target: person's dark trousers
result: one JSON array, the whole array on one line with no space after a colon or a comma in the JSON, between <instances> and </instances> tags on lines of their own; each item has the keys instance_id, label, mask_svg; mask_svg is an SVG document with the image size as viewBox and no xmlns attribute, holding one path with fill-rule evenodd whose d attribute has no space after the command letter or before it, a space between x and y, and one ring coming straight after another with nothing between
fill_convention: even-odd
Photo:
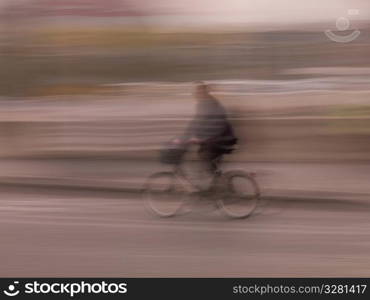
<instances>
[{"instance_id":1,"label":"person's dark trousers","mask_svg":"<svg viewBox=\"0 0 370 300\"><path fill-rule=\"evenodd\" d=\"M201 160L205 163L207 171L211 174L213 175L218 171L221 160L224 153L212 145L204 144L205 145L201 145L199 149L198 154Z\"/></svg>"}]
</instances>

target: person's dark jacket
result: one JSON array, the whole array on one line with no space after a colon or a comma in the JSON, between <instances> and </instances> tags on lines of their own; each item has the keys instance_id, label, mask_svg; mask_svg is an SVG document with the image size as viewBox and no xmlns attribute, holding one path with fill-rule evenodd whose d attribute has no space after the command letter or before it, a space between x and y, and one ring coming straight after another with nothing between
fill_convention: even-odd
<instances>
[{"instance_id":1,"label":"person's dark jacket","mask_svg":"<svg viewBox=\"0 0 370 300\"><path fill-rule=\"evenodd\" d=\"M196 115L186 131L185 137L195 137L203 141L205 145L219 150L225 153L229 153L233 145L236 144L237 140L234 134L233 129L227 117L227 114L224 108L215 98L210 95L208 95L203 99L198 100L196 111Z\"/></svg>"}]
</instances>

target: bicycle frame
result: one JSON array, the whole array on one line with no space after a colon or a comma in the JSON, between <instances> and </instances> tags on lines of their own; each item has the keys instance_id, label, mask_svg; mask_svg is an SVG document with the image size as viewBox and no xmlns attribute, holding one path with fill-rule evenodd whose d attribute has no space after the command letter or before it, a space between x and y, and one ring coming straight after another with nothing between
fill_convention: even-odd
<instances>
[{"instance_id":1,"label":"bicycle frame","mask_svg":"<svg viewBox=\"0 0 370 300\"><path fill-rule=\"evenodd\" d=\"M190 193L197 192L201 191L202 189L189 179L185 172L183 170L181 166L181 164L174 166L174 173L176 178L181 184L181 185L185 187L186 191ZM214 174L213 173L211 184L210 182L210 187L214 186L216 182L222 175L222 171L218 169Z\"/></svg>"}]
</instances>

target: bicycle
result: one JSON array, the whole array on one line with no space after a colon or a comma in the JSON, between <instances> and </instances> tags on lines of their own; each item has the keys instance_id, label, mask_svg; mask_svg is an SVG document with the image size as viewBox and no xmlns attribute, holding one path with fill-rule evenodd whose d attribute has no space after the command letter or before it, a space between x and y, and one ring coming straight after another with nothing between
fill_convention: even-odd
<instances>
[{"instance_id":1,"label":"bicycle","mask_svg":"<svg viewBox=\"0 0 370 300\"><path fill-rule=\"evenodd\" d=\"M160 161L173 164L173 171L168 171L155 173L148 177L143 189L143 195L151 212L160 217L172 217L179 214L181 211L190 200L199 200L204 197L211 199L216 208L222 212L225 216L234 219L239 219L246 218L251 215L256 208L260 199L260 190L255 178L255 174L246 172L242 170L232 170L224 172L218 168L214 173L209 187L206 191L189 179L182 167L183 158L187 150L183 148L174 147L171 149L167 149L166 158Z\"/></svg>"}]
</instances>

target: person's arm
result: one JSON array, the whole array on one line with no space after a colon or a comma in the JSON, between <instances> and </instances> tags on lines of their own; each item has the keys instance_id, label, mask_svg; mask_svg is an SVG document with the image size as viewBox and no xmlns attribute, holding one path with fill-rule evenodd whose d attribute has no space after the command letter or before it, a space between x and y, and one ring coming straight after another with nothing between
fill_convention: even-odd
<instances>
[{"instance_id":1,"label":"person's arm","mask_svg":"<svg viewBox=\"0 0 370 300\"><path fill-rule=\"evenodd\" d=\"M205 102L202 108L204 117L203 118L199 129L199 133L198 137L202 139L208 140L217 139L221 135L222 135L225 129L225 124L227 124L227 117L226 112L222 105L214 97L210 97L210 99Z\"/></svg>"}]
</instances>

